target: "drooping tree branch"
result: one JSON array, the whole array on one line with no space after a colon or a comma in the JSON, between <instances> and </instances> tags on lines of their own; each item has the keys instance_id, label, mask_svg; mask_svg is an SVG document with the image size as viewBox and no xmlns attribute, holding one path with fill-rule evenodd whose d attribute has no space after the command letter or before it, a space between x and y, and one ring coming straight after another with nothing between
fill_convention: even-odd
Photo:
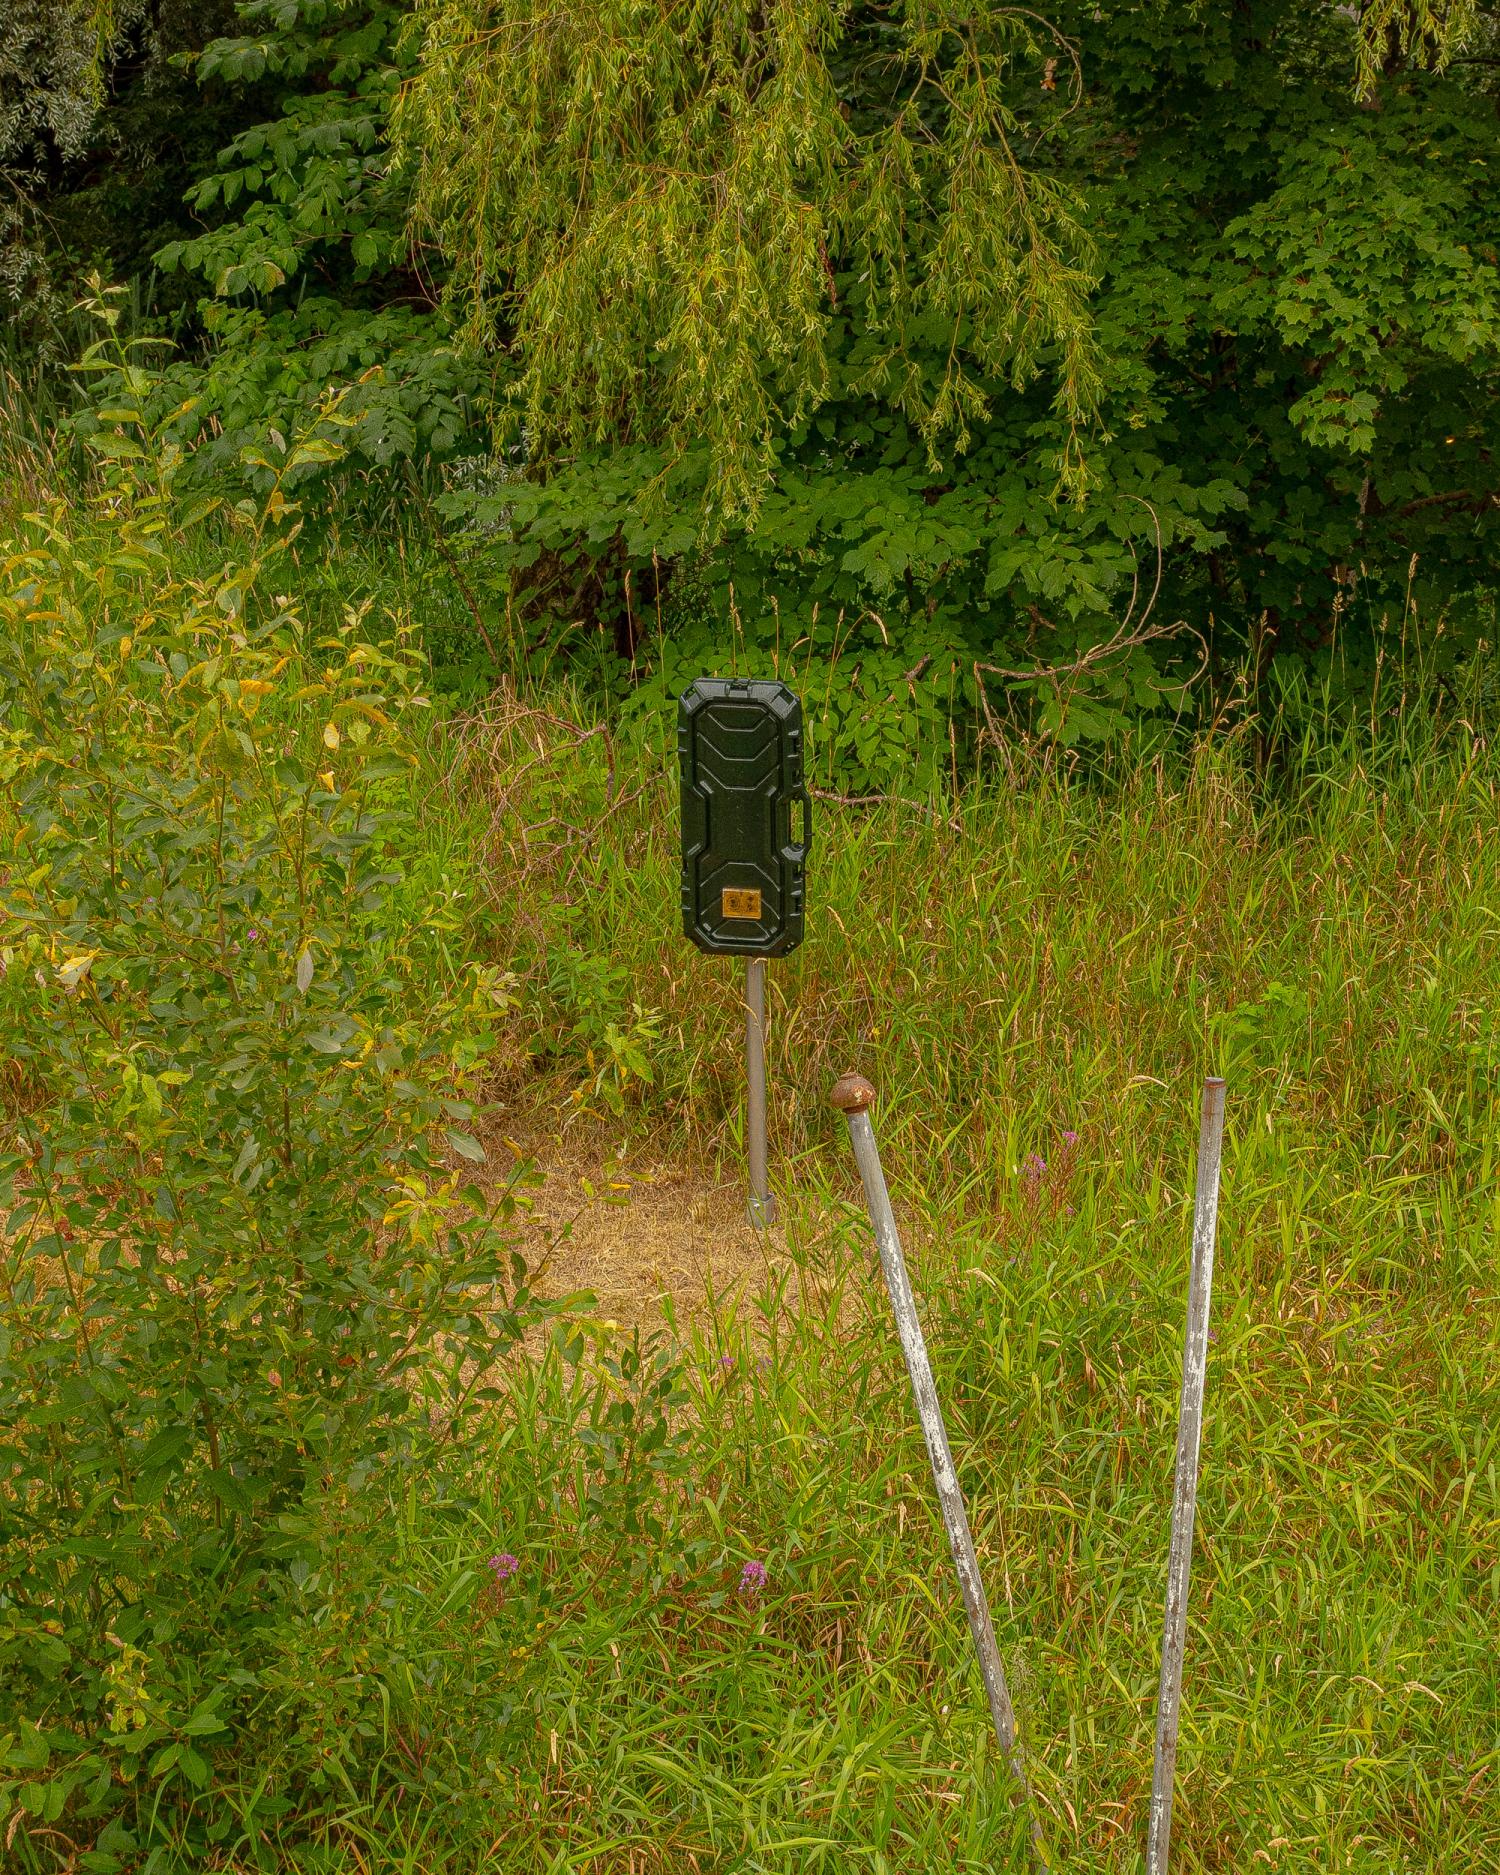
<instances>
[{"instance_id":1,"label":"drooping tree branch","mask_svg":"<svg viewBox=\"0 0 1500 1875\"><path fill-rule=\"evenodd\" d=\"M1054 75L1066 41L1029 9L925 0L881 13L888 112L851 112L834 65L873 9L824 0L672 0L650 9L623 0L420 0L423 58L396 111L396 150L413 175L415 225L451 258L453 290L474 340L508 347L519 368L514 407L536 458L626 439L663 445L671 458L705 449L709 506L723 514L752 513L772 473L777 443L830 393L830 341L841 318L839 278L854 282L868 342L857 386L903 412L929 445L962 449L998 385L1024 386L1045 372L1055 386L1061 481L1076 493L1085 482L1084 444L1102 394L1087 303L1095 275L1078 201L1066 186L1021 162L1012 70L1027 61Z\"/></svg>"}]
</instances>

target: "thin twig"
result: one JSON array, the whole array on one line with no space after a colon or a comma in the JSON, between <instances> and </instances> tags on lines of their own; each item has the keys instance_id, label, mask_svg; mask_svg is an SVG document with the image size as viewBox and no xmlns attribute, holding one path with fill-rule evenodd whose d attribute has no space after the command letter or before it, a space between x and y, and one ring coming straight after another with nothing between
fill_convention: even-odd
<instances>
[{"instance_id":1,"label":"thin twig","mask_svg":"<svg viewBox=\"0 0 1500 1875\"><path fill-rule=\"evenodd\" d=\"M489 654L493 666L508 685L510 675L503 668L475 598L458 565L412 464L408 459L406 466L408 477L422 507L432 536L473 619Z\"/></svg>"},{"instance_id":2,"label":"thin twig","mask_svg":"<svg viewBox=\"0 0 1500 1875\"><path fill-rule=\"evenodd\" d=\"M1142 497L1131 496L1151 514L1156 546L1156 568L1151 593L1135 629L1130 628L1139 595L1139 569L1133 574L1131 598L1122 621L1111 638L1088 648L1077 658L1062 664L1024 668L1002 667L976 660L973 667L987 719L989 715L982 679L986 675L1009 681L1052 681L1078 675L1122 653L1164 639L1193 632L1185 620L1169 624L1149 623L1160 593L1164 563L1160 523L1154 507Z\"/></svg>"},{"instance_id":3,"label":"thin twig","mask_svg":"<svg viewBox=\"0 0 1500 1875\"><path fill-rule=\"evenodd\" d=\"M929 805L905 796L883 793L848 795L825 789L809 788L812 798L846 807L857 808L890 805L903 806L929 819L933 824L946 826L955 831L960 827L957 819L943 816Z\"/></svg>"},{"instance_id":4,"label":"thin twig","mask_svg":"<svg viewBox=\"0 0 1500 1875\"><path fill-rule=\"evenodd\" d=\"M1394 511L1396 518L1401 518L1423 509L1440 505L1462 504L1471 507L1475 513L1479 513L1488 505L1500 505L1500 492L1459 490L1443 493L1436 493L1413 499Z\"/></svg>"}]
</instances>

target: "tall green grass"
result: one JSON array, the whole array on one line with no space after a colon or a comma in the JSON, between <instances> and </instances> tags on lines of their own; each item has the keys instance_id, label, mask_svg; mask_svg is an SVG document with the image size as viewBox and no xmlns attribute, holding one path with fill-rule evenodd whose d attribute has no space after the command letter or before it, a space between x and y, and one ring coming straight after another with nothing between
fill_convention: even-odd
<instances>
[{"instance_id":1,"label":"tall green grass","mask_svg":"<svg viewBox=\"0 0 1500 1875\"><path fill-rule=\"evenodd\" d=\"M441 1682L425 1706L458 1806L417 1808L433 1829L409 1866L474 1866L473 1793L493 1804L495 1869L1017 1869L1024 1844L996 1764L896 1345L826 1087L851 1062L881 1085L879 1121L1056 1867L1086 1872L1139 1870L1149 1784L1199 1075L1228 1075L1230 1111L1174 1854L1181 1871L1500 1868L1497 1501L1496 1034L1499 769L1473 728L1407 721L1406 741L1306 743L1270 789L1233 744L1088 785L1047 776L947 803L820 814L808 943L777 966L773 1079L792 1276L683 1324L649 1535L611 1541L598 1415L633 1384L616 1374L597 1397L557 1353L508 1377L490 1467L442 1483L400 1526L412 1634ZM670 779L542 716L509 710L442 747L428 806L477 943L489 932L521 967L533 1051L550 1072L496 1089L513 1116L538 1098L593 1109L622 1138L737 1158L739 1008L733 967L695 956L675 929ZM474 1609L487 1545L522 1558L504 1598L458 1640L417 1610ZM599 1036L634 1030L653 1072L600 1082ZM359 1827L387 1855L397 1801L389 1785ZM486 1681L483 1724L442 1687ZM764 1594L740 1595L736 1570L751 1556L768 1567Z\"/></svg>"},{"instance_id":2,"label":"tall green grass","mask_svg":"<svg viewBox=\"0 0 1500 1875\"><path fill-rule=\"evenodd\" d=\"M821 1095L839 1070L858 1061L882 1089L884 1133L954 1193L1004 1208L1022 1158L1066 1130L1087 1130L1093 1147L1137 1168L1177 1135L1193 1078L1211 1066L1228 1073L1239 1114L1257 1111L1257 1154L1316 1145L1320 1179L1416 1176L1421 1194L1472 1190L1500 1047L1495 1020L1498 761L1469 717L1421 725L1303 742L1272 781L1254 774L1242 736L1108 777L1069 778L1046 766L1010 785L978 784L954 799L854 811L823 803L816 814L807 943L770 969L778 1135L786 1160L827 1144L834 1126ZM676 908L675 777L659 765L618 755L603 725L588 735L545 713L506 706L436 739L420 842L462 855L475 944L494 943L528 978L540 1055L570 1072L605 1019L642 1030L654 1077L629 1088L640 1120L701 1151L736 1148L740 969L731 959L703 959L682 938Z\"/></svg>"},{"instance_id":3,"label":"tall green grass","mask_svg":"<svg viewBox=\"0 0 1500 1875\"><path fill-rule=\"evenodd\" d=\"M253 1687L255 1754L225 1746L201 1792L145 1770L109 1826L25 1806L45 1714L0 1706L4 1856L24 1870L390 1870L499 1875L1006 1871L1023 1867L1025 1832L997 1763L898 1352L828 1086L850 1064L877 1081L880 1131L1055 1869L1114 1875L1141 1869L1165 1563L1198 1079L1211 1067L1229 1078L1229 1124L1174 1847L1175 1871L1500 1870L1497 1127L1500 769L1476 703L1396 695L1363 726L1284 736L1271 771L1233 734L1151 764L1071 776L1043 758L947 799L817 811L808 942L772 971L776 1162L788 1219L786 1257L761 1293L714 1299L643 1345L580 1320L489 1377L491 1423L476 1459L329 1484L324 1554L269 1586ZM390 906L443 904L434 943L512 968L518 1006L494 1075L495 1134L586 1125L625 1147L738 1163L740 991L733 966L694 954L676 927L673 776L611 723L512 696L435 727L390 854ZM375 613L420 603L421 568L361 567ZM330 605L339 585L309 560L295 576Z\"/></svg>"},{"instance_id":4,"label":"tall green grass","mask_svg":"<svg viewBox=\"0 0 1500 1875\"><path fill-rule=\"evenodd\" d=\"M382 1688L363 1708L385 1752L368 1784L346 1801L327 1865L434 1869L1019 1870L1025 1846L993 1746L898 1356L856 1214L837 1207L798 1244L799 1280L687 1329L673 1420L685 1437L658 1481L652 1529L623 1544L615 1534L599 1415L633 1389L610 1375L600 1396L556 1354L509 1376L489 1462L395 1507L396 1539L352 1584L353 1640ZM1314 1275L1275 1301L1245 1280L1231 1223L1213 1354L1174 1850L1180 1870L1492 1869L1497 1853L1494 1672L1492 1329L1480 1310L1453 1311L1428 1283L1324 1296ZM1165 1204L1092 1243L1042 1225L1028 1243L961 1226L922 1261L922 1302L1056 1869L1138 1871L1149 1785L1182 1284L1182 1206ZM503 1547L521 1562L502 1599L486 1591L484 1557ZM334 1643L296 1653L309 1703ZM736 1587L748 1558L768 1569L762 1593ZM1069 1188L1082 1197L1097 1177L1082 1159ZM914 1203L930 1226L948 1221L930 1196Z\"/></svg>"}]
</instances>

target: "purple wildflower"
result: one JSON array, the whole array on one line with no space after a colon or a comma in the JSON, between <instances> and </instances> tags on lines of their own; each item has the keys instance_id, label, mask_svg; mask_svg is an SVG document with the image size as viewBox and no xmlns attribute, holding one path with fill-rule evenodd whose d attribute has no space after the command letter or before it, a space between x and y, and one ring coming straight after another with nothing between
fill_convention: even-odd
<instances>
[{"instance_id":1,"label":"purple wildflower","mask_svg":"<svg viewBox=\"0 0 1500 1875\"><path fill-rule=\"evenodd\" d=\"M727 1371L733 1368L735 1364L734 1357L728 1354L725 1354L720 1357L719 1364L721 1370Z\"/></svg>"},{"instance_id":2,"label":"purple wildflower","mask_svg":"<svg viewBox=\"0 0 1500 1875\"><path fill-rule=\"evenodd\" d=\"M1062 1136L1065 1145L1071 1148L1077 1144L1079 1137L1078 1131L1072 1130L1065 1130Z\"/></svg>"},{"instance_id":3,"label":"purple wildflower","mask_svg":"<svg viewBox=\"0 0 1500 1875\"><path fill-rule=\"evenodd\" d=\"M489 1558L487 1565L494 1575L497 1583L505 1583L516 1574L519 1568L519 1558L508 1552L502 1552Z\"/></svg>"},{"instance_id":4,"label":"purple wildflower","mask_svg":"<svg viewBox=\"0 0 1500 1875\"><path fill-rule=\"evenodd\" d=\"M742 1569L739 1585L740 1593L752 1597L766 1585L767 1571L763 1562L753 1559L745 1562Z\"/></svg>"}]
</instances>

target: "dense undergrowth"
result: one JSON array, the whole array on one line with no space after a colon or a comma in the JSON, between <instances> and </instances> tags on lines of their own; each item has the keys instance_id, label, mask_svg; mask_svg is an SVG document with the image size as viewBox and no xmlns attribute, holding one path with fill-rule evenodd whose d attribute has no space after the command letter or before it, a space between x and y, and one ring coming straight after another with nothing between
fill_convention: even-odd
<instances>
[{"instance_id":1,"label":"dense undergrowth","mask_svg":"<svg viewBox=\"0 0 1500 1875\"><path fill-rule=\"evenodd\" d=\"M395 570L379 603L349 618L276 473L301 449L338 449L338 408L283 446L258 506L191 514L172 498L173 451L121 404L87 499L47 502L9 525L0 598L0 896L7 1206L0 1383L0 1841L21 1870L915 1871L1019 1868L1025 1833L998 1774L901 1372L825 1088L851 1062L881 1084L880 1125L1056 1868L1138 1870L1147 1802L1197 1077L1215 1066L1231 1086L1219 1278L1175 1842L1179 1870L1479 1870L1500 1865L1496 1380L1497 766L1482 667L1461 695L1390 681L1363 719L1278 735L1244 724L1092 771L1013 745L977 781L864 807L819 803L808 943L772 973L776 1143L789 1224L783 1275L642 1345L564 1307L549 1329L509 1246L525 1176L499 1140L576 1126L731 1162L738 1153L737 978L675 930L673 791L663 722L502 687L479 708L437 709L422 652L426 584Z\"/></svg>"}]
</instances>

